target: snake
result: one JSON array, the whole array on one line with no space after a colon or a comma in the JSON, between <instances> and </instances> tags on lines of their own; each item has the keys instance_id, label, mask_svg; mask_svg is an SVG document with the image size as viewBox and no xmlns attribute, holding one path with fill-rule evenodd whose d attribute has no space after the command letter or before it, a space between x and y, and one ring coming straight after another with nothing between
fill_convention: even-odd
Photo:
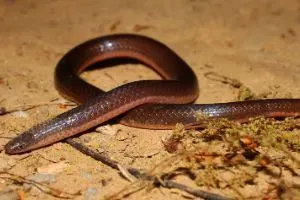
<instances>
[{"instance_id":1,"label":"snake","mask_svg":"<svg viewBox=\"0 0 300 200\"><path fill-rule=\"evenodd\" d=\"M122 124L139 128L154 129L172 129L178 123L182 123L186 129L202 127L206 120L224 118L241 122L246 122L251 118L260 116L265 117L300 117L300 99L269 99L207 104L192 104L199 96L199 86L197 77L189 65L178 55L166 45L150 37L136 34L111 34L89 40L78 45L71 49L61 58L56 67L54 75L55 87L63 97L78 104L78 106L53 118L37 124L9 141L4 147L6 154L18 154L34 150L60 141L88 130L113 119ZM106 92L80 78L81 73L91 66L108 61L120 60L121 59L132 59L152 69L161 76L162 80L140 80L124 84ZM199 119L197 112L204 117Z\"/></svg>"}]
</instances>

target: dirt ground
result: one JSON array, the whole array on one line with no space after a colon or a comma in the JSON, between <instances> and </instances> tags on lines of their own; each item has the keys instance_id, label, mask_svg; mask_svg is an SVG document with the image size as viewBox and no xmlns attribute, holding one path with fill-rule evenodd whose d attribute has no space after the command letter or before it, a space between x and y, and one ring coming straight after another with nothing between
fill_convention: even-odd
<instances>
[{"instance_id":1,"label":"dirt ground","mask_svg":"<svg viewBox=\"0 0 300 200\"><path fill-rule=\"evenodd\" d=\"M88 39L113 33L137 33L152 37L166 44L188 62L198 76L201 91L197 103L225 102L234 100L237 91L228 85L208 79L203 75L207 72L215 72L239 80L257 94L275 89L274 97L287 97L300 98L300 0L266 0L262 1L240 0L223 1L179 0L127 0L119 1L79 0L67 1L1 0L0 9L0 106L8 110L30 105L41 105L30 110L14 112L0 116L0 147L7 143L9 139L19 134L33 125L44 120L55 116L71 108L58 105L63 99L54 88L53 75L56 64L67 50ZM37 181L43 181L59 191L75 194L74 199L101 199L131 184L116 171L82 154L65 143L58 143L23 155L10 156L1 151L0 158L0 171L6 171L12 174L24 177L35 176ZM107 151L111 157L125 165L149 170L171 155L164 150L162 140L170 135L173 131L160 131L132 128L117 124L113 124L82 136L87 143L101 151ZM91 83L103 89L107 90L134 80L159 78L156 74L142 65L124 65L86 72L82 76ZM0 197L12 199L58 199L53 195L7 179L0 179ZM156 188L151 190L142 190L127 197L127 199L185 199L190 197L175 189ZM264 189L253 187L249 194ZM36 178L37 173L48 175Z\"/></svg>"}]
</instances>

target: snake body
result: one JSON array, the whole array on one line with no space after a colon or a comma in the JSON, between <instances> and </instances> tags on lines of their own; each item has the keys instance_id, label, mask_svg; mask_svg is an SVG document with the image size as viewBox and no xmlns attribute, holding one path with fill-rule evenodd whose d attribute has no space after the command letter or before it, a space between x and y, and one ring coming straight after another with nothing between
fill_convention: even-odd
<instances>
[{"instance_id":1,"label":"snake body","mask_svg":"<svg viewBox=\"0 0 300 200\"><path fill-rule=\"evenodd\" d=\"M195 113L200 113L210 118L219 118L223 117L244 122L250 118L258 116L275 117L300 116L300 99L275 99L213 104L191 104L198 96L199 90L197 77L185 61L164 44L145 36L129 34L116 34L93 39L79 45L67 52L59 62L55 71L55 84L56 88L62 96L81 105L42 123L36 125L8 142L5 146L6 153L13 154L25 152L49 145L89 129L116 117L120 115L120 123L130 126L152 129L169 129L179 122L184 124L186 128L193 128L201 126L202 122L197 120ZM87 67L99 62L121 58L129 58L137 60L156 71L164 80L146 80L133 82L125 84L106 92L82 80L79 76Z\"/></svg>"}]
</instances>

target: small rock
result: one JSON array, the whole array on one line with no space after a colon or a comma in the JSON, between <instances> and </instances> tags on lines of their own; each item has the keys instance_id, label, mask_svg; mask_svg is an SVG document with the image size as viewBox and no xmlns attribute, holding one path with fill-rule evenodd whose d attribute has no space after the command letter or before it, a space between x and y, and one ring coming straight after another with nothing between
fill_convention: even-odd
<instances>
[{"instance_id":1,"label":"small rock","mask_svg":"<svg viewBox=\"0 0 300 200\"><path fill-rule=\"evenodd\" d=\"M93 187L89 188L91 187L87 188L87 189L84 194L84 200L92 200L96 199L96 195L98 191L96 188L91 188Z\"/></svg>"},{"instance_id":2,"label":"small rock","mask_svg":"<svg viewBox=\"0 0 300 200\"><path fill-rule=\"evenodd\" d=\"M86 179L91 180L93 176L92 175L90 172L81 172L81 176Z\"/></svg>"},{"instance_id":3,"label":"small rock","mask_svg":"<svg viewBox=\"0 0 300 200\"><path fill-rule=\"evenodd\" d=\"M16 117L23 118L28 118L28 116L29 116L27 112L21 111L17 111L12 114Z\"/></svg>"},{"instance_id":4,"label":"small rock","mask_svg":"<svg viewBox=\"0 0 300 200\"><path fill-rule=\"evenodd\" d=\"M52 183L56 181L56 176L52 174L33 174L35 175L30 175L26 177L26 179L35 181L39 183L48 184ZM28 183L24 183L23 186L24 191L28 191L32 188L32 184Z\"/></svg>"},{"instance_id":5,"label":"small rock","mask_svg":"<svg viewBox=\"0 0 300 200\"><path fill-rule=\"evenodd\" d=\"M116 135L119 131L119 130L115 128L110 125L103 125L105 126L101 126L97 127L95 131L99 133L105 134L111 136L112 136Z\"/></svg>"},{"instance_id":6,"label":"small rock","mask_svg":"<svg viewBox=\"0 0 300 200\"><path fill-rule=\"evenodd\" d=\"M37 168L37 172L41 174L56 174L63 171L63 170L69 166L66 162L62 161L62 162L55 163L45 166Z\"/></svg>"}]
</instances>

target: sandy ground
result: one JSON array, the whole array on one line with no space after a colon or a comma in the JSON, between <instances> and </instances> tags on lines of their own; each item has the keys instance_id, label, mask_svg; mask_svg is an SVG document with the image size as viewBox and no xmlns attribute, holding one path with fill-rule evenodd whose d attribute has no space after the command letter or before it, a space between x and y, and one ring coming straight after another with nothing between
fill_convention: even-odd
<instances>
[{"instance_id":1,"label":"sandy ground","mask_svg":"<svg viewBox=\"0 0 300 200\"><path fill-rule=\"evenodd\" d=\"M204 73L211 71L239 80L257 93L265 92L272 88L276 89L275 97L291 96L295 98L300 98L300 2L296 0L267 0L261 1L241 0L219 1L181 0L151 0L139 1L129 0L119 1L79 0L67 1L1 0L0 9L0 105L8 109L12 109L18 106L46 103L61 97L54 88L53 77L55 66L64 53L75 45L88 39L112 33L138 33L158 39L170 47L189 63L199 78L201 91L198 103L226 102L234 99L236 91L229 86L205 78ZM26 154L14 156L7 155L2 151L0 155L0 170L25 177L45 171L53 175L54 181L50 182L51 187L67 192L80 194L74 199L98 199L115 192L129 184L114 170L80 153L64 143L57 144ZM98 150L107 150L110 156L124 164L146 169L150 169L169 155L163 148L162 139L170 135L172 131L158 131L129 128L116 123L97 132L93 132L83 136L89 144L98 145ZM23 112L17 112L0 116L0 143L1 147L11 138L39 122L66 111L66 108L56 105L45 105ZM134 80L159 78L156 74L143 66L125 65L87 72L82 75L85 79L103 89L107 90ZM154 189L150 191L141 190L126 199L185 199L180 191L163 189ZM0 191L6 191L10 188L26 199L57 199L53 196L35 189L27 189L2 179L0 183Z\"/></svg>"}]
</instances>

